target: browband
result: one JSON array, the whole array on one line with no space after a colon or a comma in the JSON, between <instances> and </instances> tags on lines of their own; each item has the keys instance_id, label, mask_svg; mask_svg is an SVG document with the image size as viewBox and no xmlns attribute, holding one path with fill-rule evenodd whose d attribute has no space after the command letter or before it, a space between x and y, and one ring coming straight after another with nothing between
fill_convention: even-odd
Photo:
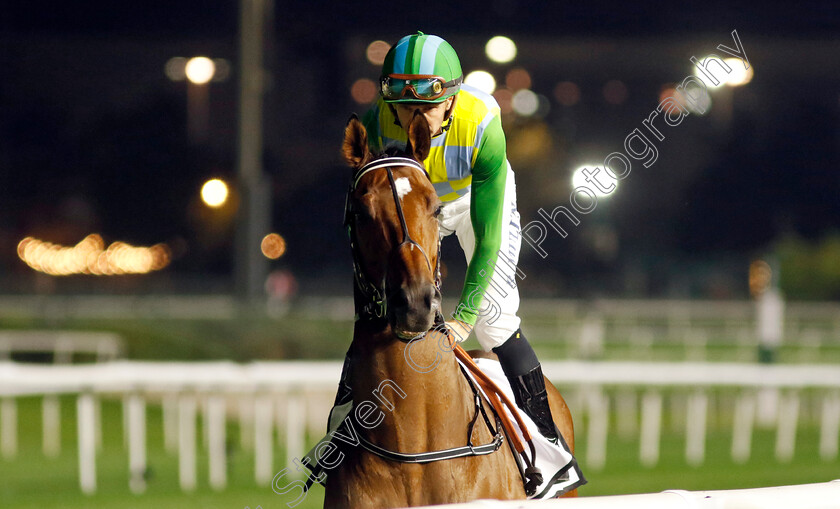
<instances>
[{"instance_id":1,"label":"browband","mask_svg":"<svg viewBox=\"0 0 840 509\"><path fill-rule=\"evenodd\" d=\"M386 167L405 166L411 166L423 172L428 178L428 173L422 164L413 159L402 157L385 157L387 158L378 159L360 168L354 176L351 189L355 189L358 183L363 176L370 171L377 169Z\"/></svg>"}]
</instances>

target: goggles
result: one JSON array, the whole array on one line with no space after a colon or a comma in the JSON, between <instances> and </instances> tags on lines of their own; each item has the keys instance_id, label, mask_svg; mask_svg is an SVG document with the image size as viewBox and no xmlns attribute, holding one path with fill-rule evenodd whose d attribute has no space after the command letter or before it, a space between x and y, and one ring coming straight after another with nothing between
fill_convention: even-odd
<instances>
[{"instance_id":1,"label":"goggles","mask_svg":"<svg viewBox=\"0 0 840 509\"><path fill-rule=\"evenodd\" d=\"M414 98L421 101L427 101L440 98L448 92L450 88L461 85L462 77L447 82L439 76L425 75L391 74L380 79L380 88L383 98L387 101L395 101L404 98L409 91Z\"/></svg>"}]
</instances>

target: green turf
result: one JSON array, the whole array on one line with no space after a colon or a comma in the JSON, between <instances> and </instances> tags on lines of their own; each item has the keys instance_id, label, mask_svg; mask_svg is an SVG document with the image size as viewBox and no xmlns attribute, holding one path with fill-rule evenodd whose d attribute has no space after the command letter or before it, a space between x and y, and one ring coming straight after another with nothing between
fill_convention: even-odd
<instances>
[{"instance_id":1,"label":"green turf","mask_svg":"<svg viewBox=\"0 0 840 509\"><path fill-rule=\"evenodd\" d=\"M40 398L19 399L19 452L14 460L0 460L0 508L210 508L229 509L282 508L294 500L296 493L280 496L267 487L256 486L253 479L253 455L239 448L237 425L233 421L228 426L229 487L221 492L212 491L207 484L207 457L203 448L199 447L198 488L191 494L182 494L178 485L177 456L164 452L160 406L150 404L147 408L147 450L150 475L146 492L140 495L132 494L128 488L128 456L122 445L121 403L116 400L102 400L103 448L97 459L98 492L91 496L81 494L78 483L74 397L63 397L62 402L62 451L58 458L46 459L41 452ZM729 457L730 436L727 430L730 425L728 416L710 416L707 442L706 463L700 467L687 466L684 457L685 441L668 415L666 406L660 462L654 469L639 466L637 439L620 439L611 431L607 453L607 467L599 472L586 467L585 420L578 422L578 458L590 483L579 491L582 496L654 492L670 489L704 490L742 488L820 482L840 478L840 461L822 462L817 454L818 430L814 421L805 408L797 439L795 457L789 464L779 465L773 457L775 432L771 430L755 430L752 456L746 464L736 466ZM298 507L302 509L321 507L324 489L317 487ZM273 461L276 466L285 464L284 452L278 448Z\"/></svg>"}]
</instances>

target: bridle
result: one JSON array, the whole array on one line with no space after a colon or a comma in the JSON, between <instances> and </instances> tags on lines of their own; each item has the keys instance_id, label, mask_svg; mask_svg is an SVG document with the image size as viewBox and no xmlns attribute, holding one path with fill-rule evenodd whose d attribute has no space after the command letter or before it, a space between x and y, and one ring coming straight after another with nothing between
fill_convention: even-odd
<instances>
[{"instance_id":1,"label":"bridle","mask_svg":"<svg viewBox=\"0 0 840 509\"><path fill-rule=\"evenodd\" d=\"M345 203L344 225L347 229L350 240L353 262L354 277L357 288L365 299L365 303L361 307L357 304L356 319L367 318L381 319L385 318L387 313L386 280L390 261L406 245L417 247L423 255L429 269L433 274L435 287L440 291L440 237L438 237L438 250L435 265L433 269L429 258L422 246L411 237L397 191L392 168L397 167L411 167L421 171L426 178L430 177L422 164L411 158L390 156L374 160L357 170L351 180ZM365 274L360 263L361 258L358 247L358 242L354 228L356 211L352 197L363 175L379 169L386 169L403 235L402 241L389 253L383 273L382 281L377 284L373 283Z\"/></svg>"}]
</instances>

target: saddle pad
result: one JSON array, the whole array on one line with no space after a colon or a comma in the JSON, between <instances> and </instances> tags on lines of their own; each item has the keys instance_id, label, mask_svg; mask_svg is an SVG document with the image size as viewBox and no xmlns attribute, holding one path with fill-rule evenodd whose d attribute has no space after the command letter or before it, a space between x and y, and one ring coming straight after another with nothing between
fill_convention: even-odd
<instances>
[{"instance_id":1,"label":"saddle pad","mask_svg":"<svg viewBox=\"0 0 840 509\"><path fill-rule=\"evenodd\" d=\"M537 426L526 413L516 408L533 438L536 455L535 465L542 472L543 482L538 488L535 494L529 498L534 499L553 498L586 483L575 458L562 439L556 446L540 433ZM474 358L475 363L489 376L511 401L515 401L514 395L509 382L498 361L484 358ZM516 423L514 416L510 415L510 411L505 405L505 410L512 421ZM524 438L517 424L516 429L524 444Z\"/></svg>"}]
</instances>

